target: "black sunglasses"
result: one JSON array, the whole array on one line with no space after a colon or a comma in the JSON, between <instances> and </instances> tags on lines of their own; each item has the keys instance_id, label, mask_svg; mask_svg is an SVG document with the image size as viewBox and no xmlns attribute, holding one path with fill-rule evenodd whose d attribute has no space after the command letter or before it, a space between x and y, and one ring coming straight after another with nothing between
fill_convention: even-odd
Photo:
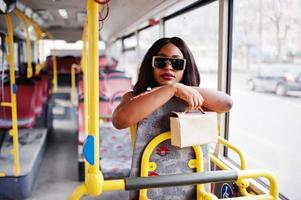
<instances>
[{"instance_id":1,"label":"black sunglasses","mask_svg":"<svg viewBox=\"0 0 301 200\"><path fill-rule=\"evenodd\" d=\"M178 58L169 58L158 56L153 56L152 63L152 67L156 68L161 69L165 68L166 64L167 64L171 65L174 70L184 70L186 65L186 59Z\"/></svg>"}]
</instances>

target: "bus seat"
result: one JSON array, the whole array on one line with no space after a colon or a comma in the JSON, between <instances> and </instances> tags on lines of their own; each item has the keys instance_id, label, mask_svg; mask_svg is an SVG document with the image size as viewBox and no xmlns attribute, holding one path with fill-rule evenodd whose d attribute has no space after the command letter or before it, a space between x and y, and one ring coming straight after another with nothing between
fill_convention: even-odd
<instances>
[{"instance_id":1,"label":"bus seat","mask_svg":"<svg viewBox=\"0 0 301 200\"><path fill-rule=\"evenodd\" d=\"M23 128L27 128L32 127L35 122L36 117L35 112L35 108L36 88L32 85L18 85L16 97L17 101L17 109L18 127ZM6 129L11 128L12 124L12 120L11 109L10 107L0 107L0 128L2 128ZM2 94L1 99L2 102L2 95L4 97L3 100L5 102L10 102L11 98L10 93L10 85L6 85L2 88L0 88L0 90L4 90L0 93Z\"/></svg>"},{"instance_id":2,"label":"bus seat","mask_svg":"<svg viewBox=\"0 0 301 200\"><path fill-rule=\"evenodd\" d=\"M113 69L107 69L103 70L104 75L109 78L113 76L126 76L125 73L125 72L119 70Z\"/></svg>"},{"instance_id":3,"label":"bus seat","mask_svg":"<svg viewBox=\"0 0 301 200\"><path fill-rule=\"evenodd\" d=\"M35 102L35 112L37 116L40 116L42 114L43 110L43 82L41 78L39 77L35 77L35 85L36 89Z\"/></svg>"},{"instance_id":4,"label":"bus seat","mask_svg":"<svg viewBox=\"0 0 301 200\"><path fill-rule=\"evenodd\" d=\"M116 178L125 177L129 176L130 169L131 167L132 151L130 133L129 129L125 129L119 130L114 128L111 122L105 122L100 125L100 152L101 160L100 165L105 178Z\"/></svg>"},{"instance_id":5,"label":"bus seat","mask_svg":"<svg viewBox=\"0 0 301 200\"><path fill-rule=\"evenodd\" d=\"M81 78L79 81L78 79L77 87L79 99L83 99L84 97L84 90L83 86L84 88L83 84L83 80Z\"/></svg>"},{"instance_id":6,"label":"bus seat","mask_svg":"<svg viewBox=\"0 0 301 200\"><path fill-rule=\"evenodd\" d=\"M117 67L118 61L115 59L114 58L103 55L101 56L99 56L99 68L102 69L113 69Z\"/></svg>"},{"instance_id":7,"label":"bus seat","mask_svg":"<svg viewBox=\"0 0 301 200\"><path fill-rule=\"evenodd\" d=\"M78 81L77 87L78 91L78 95L80 100L84 98L84 84L82 79L81 79L79 80ZM106 86L105 79L103 78L99 80L99 95L101 96L106 95L107 91L106 93L105 84Z\"/></svg>"},{"instance_id":8,"label":"bus seat","mask_svg":"<svg viewBox=\"0 0 301 200\"><path fill-rule=\"evenodd\" d=\"M106 76L102 75L99 77L99 91L103 93L107 92L106 91L107 84L106 79L107 79Z\"/></svg>"},{"instance_id":9,"label":"bus seat","mask_svg":"<svg viewBox=\"0 0 301 200\"><path fill-rule=\"evenodd\" d=\"M102 95L99 98L99 113L100 117L102 116L106 116L110 115L108 116L112 115L112 111L110 102L110 98L106 96Z\"/></svg>"},{"instance_id":10,"label":"bus seat","mask_svg":"<svg viewBox=\"0 0 301 200\"><path fill-rule=\"evenodd\" d=\"M112 76L106 80L106 89L108 94L112 97L116 92L121 91L130 91L132 88L131 78L123 75L119 76Z\"/></svg>"},{"instance_id":11,"label":"bus seat","mask_svg":"<svg viewBox=\"0 0 301 200\"><path fill-rule=\"evenodd\" d=\"M112 95L111 100L111 106L112 112L113 112L115 108L119 105L122 99L122 96L127 92L129 91L127 90L128 91L123 90L121 90L116 92Z\"/></svg>"},{"instance_id":12,"label":"bus seat","mask_svg":"<svg viewBox=\"0 0 301 200\"><path fill-rule=\"evenodd\" d=\"M63 56L59 57L56 57L57 65L57 73L60 74L71 74L71 70L72 64L77 64L78 61L77 60L74 56ZM50 70L51 75L53 71L53 62L52 57L49 56L49 59L47 56L47 65Z\"/></svg>"},{"instance_id":13,"label":"bus seat","mask_svg":"<svg viewBox=\"0 0 301 200\"><path fill-rule=\"evenodd\" d=\"M46 73L42 73L41 75L43 88L42 97L43 104L45 104L49 96L49 85L48 80L49 82L48 74Z\"/></svg>"}]
</instances>

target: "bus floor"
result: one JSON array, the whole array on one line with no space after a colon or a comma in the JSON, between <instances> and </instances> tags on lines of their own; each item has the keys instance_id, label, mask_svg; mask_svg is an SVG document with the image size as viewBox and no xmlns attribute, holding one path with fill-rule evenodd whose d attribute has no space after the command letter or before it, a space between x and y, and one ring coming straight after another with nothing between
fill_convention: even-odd
<instances>
[{"instance_id":1,"label":"bus floor","mask_svg":"<svg viewBox=\"0 0 301 200\"><path fill-rule=\"evenodd\" d=\"M53 121L53 129L48 135L46 150L37 179L35 183L31 197L26 200L51 200L55 199L62 200L67 200L75 188L82 183L78 182L78 162L77 143L76 120L76 113L75 108L69 107L69 109L73 109L70 119L70 123L64 122L64 120L56 119L55 114ZM105 192L99 197L83 197L84 200L113 200L124 200L128 199L128 192L124 191L117 192ZM65 99L60 99L61 103ZM57 109L55 104L53 109ZM60 124L59 121L66 124ZM68 125L73 123L73 126ZM68 106L67 100L65 100L67 104Z\"/></svg>"}]
</instances>

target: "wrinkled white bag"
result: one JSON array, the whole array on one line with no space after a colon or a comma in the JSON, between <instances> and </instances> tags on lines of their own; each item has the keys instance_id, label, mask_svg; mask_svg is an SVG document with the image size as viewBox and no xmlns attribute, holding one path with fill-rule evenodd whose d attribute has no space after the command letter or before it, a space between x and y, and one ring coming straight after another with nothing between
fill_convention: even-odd
<instances>
[{"instance_id":1,"label":"wrinkled white bag","mask_svg":"<svg viewBox=\"0 0 301 200\"><path fill-rule=\"evenodd\" d=\"M214 112L206 112L205 114L199 113L187 113L173 112L170 118L171 140L171 144L180 148L185 147L213 143L217 143L218 138L217 121L217 114Z\"/></svg>"}]
</instances>

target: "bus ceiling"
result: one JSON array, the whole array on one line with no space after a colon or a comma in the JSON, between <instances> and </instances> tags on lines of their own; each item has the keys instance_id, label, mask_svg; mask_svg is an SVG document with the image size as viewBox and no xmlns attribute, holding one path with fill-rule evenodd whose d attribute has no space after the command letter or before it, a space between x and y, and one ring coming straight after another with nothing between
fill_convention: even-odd
<instances>
[{"instance_id":1,"label":"bus ceiling","mask_svg":"<svg viewBox=\"0 0 301 200\"><path fill-rule=\"evenodd\" d=\"M80 0L54 0L50 1L32 0L17 0L16 7L30 17L42 27L46 29L53 34L54 38L67 41L68 42L74 42L78 40L81 40L83 27L86 15L86 1ZM102 40L111 41L135 29L140 25L148 22L148 19L156 17L160 18L164 17L165 9L184 0L138 0L125 1L123 0L111 0L109 6L109 15L104 24L104 28L101 29L100 35ZM2 2L12 2L9 0L0 0ZM188 0L187 2L192 2L197 0ZM106 10L102 12L105 14ZM12 17L16 19L16 16Z\"/></svg>"}]
</instances>

